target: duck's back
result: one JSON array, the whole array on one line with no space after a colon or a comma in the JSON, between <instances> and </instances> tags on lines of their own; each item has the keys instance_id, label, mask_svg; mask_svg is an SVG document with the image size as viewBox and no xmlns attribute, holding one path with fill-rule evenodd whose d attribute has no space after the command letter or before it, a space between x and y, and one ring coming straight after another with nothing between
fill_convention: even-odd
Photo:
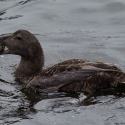
<instances>
[{"instance_id":1,"label":"duck's back","mask_svg":"<svg viewBox=\"0 0 125 125\"><path fill-rule=\"evenodd\" d=\"M74 59L70 60L67 60L59 63L55 65L53 65L53 66L43 70L41 73L42 76L53 76L51 75L59 73L61 72L75 70L79 70L87 68L97 68L106 69L110 69L120 71L122 72L122 70L117 66L113 64L100 62L91 62L86 60L78 59Z\"/></svg>"}]
</instances>

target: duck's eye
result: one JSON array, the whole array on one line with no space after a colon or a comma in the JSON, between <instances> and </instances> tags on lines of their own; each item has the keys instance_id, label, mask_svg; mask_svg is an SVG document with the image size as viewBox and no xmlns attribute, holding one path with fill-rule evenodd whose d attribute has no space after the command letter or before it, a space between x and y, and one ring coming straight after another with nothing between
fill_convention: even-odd
<instances>
[{"instance_id":1,"label":"duck's eye","mask_svg":"<svg viewBox=\"0 0 125 125\"><path fill-rule=\"evenodd\" d=\"M23 38L20 37L16 37L16 39L21 40Z\"/></svg>"}]
</instances>

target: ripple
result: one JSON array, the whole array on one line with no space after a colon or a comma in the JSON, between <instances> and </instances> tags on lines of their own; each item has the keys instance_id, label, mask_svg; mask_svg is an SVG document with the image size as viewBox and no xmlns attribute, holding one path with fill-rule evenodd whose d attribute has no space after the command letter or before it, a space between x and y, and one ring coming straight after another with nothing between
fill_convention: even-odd
<instances>
[{"instance_id":1,"label":"ripple","mask_svg":"<svg viewBox=\"0 0 125 125\"><path fill-rule=\"evenodd\" d=\"M105 8L104 6L105 10L111 13L122 12L120 11L125 11L125 4L121 2L111 2L113 3L107 3L109 4L105 5Z\"/></svg>"},{"instance_id":2,"label":"ripple","mask_svg":"<svg viewBox=\"0 0 125 125\"><path fill-rule=\"evenodd\" d=\"M8 20L15 19L20 17L24 17L21 15L15 15L17 16L13 16L2 18L0 18L0 22L2 20Z\"/></svg>"}]
</instances>

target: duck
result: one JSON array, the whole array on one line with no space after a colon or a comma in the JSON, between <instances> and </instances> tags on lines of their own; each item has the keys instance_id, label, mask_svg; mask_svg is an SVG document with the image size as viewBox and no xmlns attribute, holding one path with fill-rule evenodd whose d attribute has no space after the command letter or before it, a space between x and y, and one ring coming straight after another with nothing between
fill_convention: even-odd
<instances>
[{"instance_id":1,"label":"duck","mask_svg":"<svg viewBox=\"0 0 125 125\"><path fill-rule=\"evenodd\" d=\"M29 88L37 92L44 93L48 93L54 91L76 92L81 92L89 94L91 94L101 89L114 88L120 87L122 88L125 84L125 74L117 65L113 64L105 63L100 61L94 62L82 59L72 59L61 62L45 69L43 68L44 66L44 53L41 45L37 38L31 33L29 31L25 30L19 30L15 32L6 36L0 38L0 46L3 47L3 51L0 51L0 54L10 54L19 55L21 58L20 62L16 69L15 73L15 78L18 79L24 83Z\"/></svg>"}]
</instances>

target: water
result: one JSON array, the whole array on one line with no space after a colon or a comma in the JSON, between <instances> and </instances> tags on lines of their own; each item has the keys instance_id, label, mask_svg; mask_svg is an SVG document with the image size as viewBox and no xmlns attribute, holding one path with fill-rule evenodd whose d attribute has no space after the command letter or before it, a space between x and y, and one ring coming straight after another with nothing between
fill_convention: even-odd
<instances>
[{"instance_id":1,"label":"water","mask_svg":"<svg viewBox=\"0 0 125 125\"><path fill-rule=\"evenodd\" d=\"M1 36L10 33L14 32L19 29L23 29L28 30L34 34L39 40L43 48L45 55L45 66L50 66L64 60L75 58L108 62L109 63L116 63L125 71L125 24L125 0L53 0L26 0L22 1L18 0L0 0L0 32ZM89 125L125 125L125 94L124 90L110 90L99 92L89 99L84 101L82 101L85 97L84 93L62 93L58 92L50 93L47 95L43 94L43 95L38 94L32 91L27 90L23 84L18 83L14 78L13 73L16 67L20 60L20 56L8 55L3 56L5 57L0 57L0 124L3 125L20 125L24 124L29 125Z\"/></svg>"}]
</instances>

